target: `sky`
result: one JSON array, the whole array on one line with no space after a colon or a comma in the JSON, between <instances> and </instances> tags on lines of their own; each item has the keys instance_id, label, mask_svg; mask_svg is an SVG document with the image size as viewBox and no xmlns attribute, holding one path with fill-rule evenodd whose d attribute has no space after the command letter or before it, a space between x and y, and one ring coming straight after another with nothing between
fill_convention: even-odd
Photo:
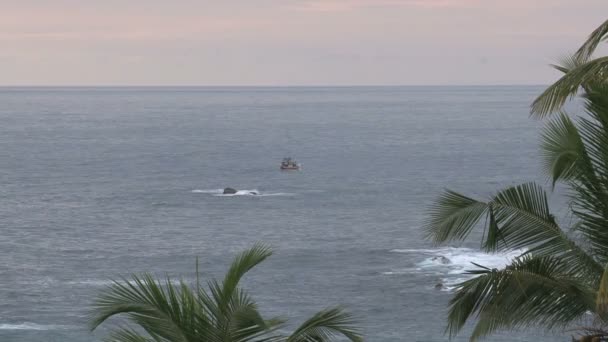
<instances>
[{"instance_id":1,"label":"sky","mask_svg":"<svg viewBox=\"0 0 608 342\"><path fill-rule=\"evenodd\" d=\"M596 27L608 18L608 0L0 0L0 85L295 85L465 85L548 84L560 76L547 65L573 52Z\"/></svg>"}]
</instances>

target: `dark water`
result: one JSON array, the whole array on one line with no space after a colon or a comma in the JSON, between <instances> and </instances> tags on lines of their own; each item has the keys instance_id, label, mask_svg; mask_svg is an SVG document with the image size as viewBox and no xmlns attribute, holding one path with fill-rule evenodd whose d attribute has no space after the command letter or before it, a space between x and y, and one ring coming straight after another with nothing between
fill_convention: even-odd
<instances>
[{"instance_id":1,"label":"dark water","mask_svg":"<svg viewBox=\"0 0 608 342\"><path fill-rule=\"evenodd\" d=\"M88 341L100 339L104 332L89 334L85 318L92 299L111 277L146 271L193 280L195 256L200 256L203 276L221 276L234 254L261 240L273 246L276 254L247 277L245 283L268 315L282 314L296 322L330 304L344 304L360 318L368 341L444 341L445 308L451 292L433 289L439 280L449 286L463 277L461 273L472 261L499 266L518 252L487 256L475 251L476 241L464 247L435 249L422 239L423 210L441 189L448 186L472 195L487 196L500 187L530 180L541 180L537 148L539 123L528 118L528 106L541 87L361 87L353 88L40 88L0 89L0 341ZM217 196L213 190L228 186L259 191L261 196ZM279 172L278 163L289 153L303 164L302 172ZM491 337L492 341L536 340L529 335L508 333ZM442 255L452 260L447 267L431 259Z\"/></svg>"}]
</instances>

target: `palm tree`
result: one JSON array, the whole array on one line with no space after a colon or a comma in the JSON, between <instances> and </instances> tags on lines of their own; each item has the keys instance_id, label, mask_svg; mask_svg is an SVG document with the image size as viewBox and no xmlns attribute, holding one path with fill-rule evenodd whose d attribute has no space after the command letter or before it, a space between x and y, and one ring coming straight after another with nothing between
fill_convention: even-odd
<instances>
[{"instance_id":1,"label":"palm tree","mask_svg":"<svg viewBox=\"0 0 608 342\"><path fill-rule=\"evenodd\" d=\"M460 332L468 321L476 319L471 338L472 342L501 329L514 329L541 327L551 330L584 325L578 331L583 334L579 341L608 341L608 82L585 78L580 85L584 91L582 97L586 116L573 119L563 112L552 118L545 127L542 135L541 153L545 172L550 176L554 185L559 182L566 186L569 202L569 224L565 226L556 220L549 207L547 194L538 184L530 183L509 187L484 201L471 198L450 190L445 191L430 209L429 218L425 227L429 239L438 244L465 240L474 229L483 229L482 248L488 252L512 249L522 249L527 251L504 269L492 269L477 265L477 269L468 272L475 277L460 284L449 304L447 332L451 337ZM608 30L607 21L578 52L579 56L575 56L557 69L569 74L580 70L580 56L587 57ZM534 106L544 102L543 96L560 87L563 77L535 101ZM554 109L551 105L542 109Z\"/></svg>"},{"instance_id":2,"label":"palm tree","mask_svg":"<svg viewBox=\"0 0 608 342\"><path fill-rule=\"evenodd\" d=\"M574 97L582 86L583 88L591 83L604 82L608 81L608 56L603 56L592 60L592 56L599 44L603 41L608 39L608 20L603 23L591 34L587 40L570 59L571 63L569 63L571 67L567 71L559 80L549 87L533 102L531 111L532 115L539 117L543 117L559 110L569 98Z\"/></svg>"},{"instance_id":3,"label":"palm tree","mask_svg":"<svg viewBox=\"0 0 608 342\"><path fill-rule=\"evenodd\" d=\"M221 283L215 280L208 281L208 291L199 284L197 263L197 284L192 287L181 281L178 286L168 278L163 282L156 280L148 273L141 276L134 275L131 280L116 281L100 294L94 304L91 319L91 327L93 331L108 319L118 315L124 316L133 326L125 325L116 327L107 338L108 341L125 342L252 342L316 342L331 341L340 336L352 341L363 341L351 315L338 307L322 310L307 320L289 336L283 336L278 331L286 321L278 318L265 319L261 315L255 302L239 285L239 281L247 272L270 256L272 252L269 248L259 244L237 256Z\"/></svg>"}]
</instances>

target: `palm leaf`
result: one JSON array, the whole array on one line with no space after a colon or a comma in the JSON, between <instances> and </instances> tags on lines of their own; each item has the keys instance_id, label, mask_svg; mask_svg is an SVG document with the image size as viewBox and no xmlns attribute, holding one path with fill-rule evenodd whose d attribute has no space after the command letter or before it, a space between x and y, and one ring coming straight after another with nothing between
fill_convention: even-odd
<instances>
[{"instance_id":1,"label":"palm leaf","mask_svg":"<svg viewBox=\"0 0 608 342\"><path fill-rule=\"evenodd\" d=\"M356 322L352 316L339 307L322 310L306 321L294 331L292 335L287 338L286 342L310 342L331 341L334 337L341 336L346 337L348 340L357 342L362 341L362 337L355 325Z\"/></svg>"},{"instance_id":2,"label":"palm leaf","mask_svg":"<svg viewBox=\"0 0 608 342\"><path fill-rule=\"evenodd\" d=\"M591 119L583 118L579 121L579 130L584 149L577 167L577 177L570 182L571 189L572 207L574 213L580 221L576 226L576 230L584 235L597 258L603 263L608 262L608 252L605 247L608 242L608 232L605 228L608 224L608 102L606 98L608 91L604 85L595 94L595 90L586 95L586 107Z\"/></svg>"},{"instance_id":3,"label":"palm leaf","mask_svg":"<svg viewBox=\"0 0 608 342\"><path fill-rule=\"evenodd\" d=\"M531 107L531 115L541 118L558 110L563 106L566 101L576 95L580 87L588 83L592 83L599 78L603 79L608 69L608 57L600 57L579 66L571 70L543 92L533 103Z\"/></svg>"},{"instance_id":4,"label":"palm leaf","mask_svg":"<svg viewBox=\"0 0 608 342\"><path fill-rule=\"evenodd\" d=\"M584 64L588 60L580 58L576 55L568 55L559 59L559 64L550 64L553 68L565 74L578 67Z\"/></svg>"},{"instance_id":5,"label":"palm leaf","mask_svg":"<svg viewBox=\"0 0 608 342\"><path fill-rule=\"evenodd\" d=\"M236 257L224 279L221 283L215 280L208 281L208 292L200 284L198 274L198 261L196 272L196 288L192 289L182 281L176 286L169 278L163 284L148 274L132 276L132 280L116 281L100 294L94 304L90 323L93 330L110 318L122 314L148 336L142 335L137 331L127 327L115 329L108 337L108 341L125 342L177 342L181 341L232 342L279 342L287 340L294 341L329 341L338 336L346 337L352 341L360 341L361 337L350 315L338 308L325 310L318 313L299 327L293 335L287 338L274 333L284 324L284 320L277 318L265 319L260 313L254 300L238 286L240 279L251 269L271 255L271 249L259 244Z\"/></svg>"},{"instance_id":6,"label":"palm leaf","mask_svg":"<svg viewBox=\"0 0 608 342\"><path fill-rule=\"evenodd\" d=\"M451 191L445 192L431 208L429 221L425 225L428 236L436 243L444 243L464 240L477 225L482 215L487 216L483 246L487 251L511 249L527 249L529 253L546 256L555 255L571 262L573 266L592 273L603 269L586 251L567 236L565 232L560 229L549 210L547 196L540 186L533 183L527 183L502 190L488 202L481 202L456 193Z\"/></svg>"},{"instance_id":7,"label":"palm leaf","mask_svg":"<svg viewBox=\"0 0 608 342\"><path fill-rule=\"evenodd\" d=\"M225 310L227 307L241 279L247 272L273 254L270 248L262 244L256 244L252 248L241 253L235 258L223 281L219 294L218 303L220 307L220 310Z\"/></svg>"},{"instance_id":8,"label":"palm leaf","mask_svg":"<svg viewBox=\"0 0 608 342\"><path fill-rule=\"evenodd\" d=\"M176 311L179 304L176 299L164 290L160 282L156 282L152 276L147 273L141 276L133 275L131 283L125 279L121 282L115 282L104 291L98 298L93 307L94 311L91 323L92 330L109 318L116 315L126 314L143 328L151 334L156 335L171 341L188 341L180 325L180 315ZM174 285L167 281L166 287L174 291Z\"/></svg>"},{"instance_id":9,"label":"palm leaf","mask_svg":"<svg viewBox=\"0 0 608 342\"><path fill-rule=\"evenodd\" d=\"M141 335L132 329L126 328L120 328L122 329L117 329L112 332L108 337L104 338L104 341L111 342L157 342L162 340L156 339L152 339Z\"/></svg>"},{"instance_id":10,"label":"palm leaf","mask_svg":"<svg viewBox=\"0 0 608 342\"><path fill-rule=\"evenodd\" d=\"M584 147L583 142L576 126L566 114L562 112L559 116L549 122L542 133L541 154L543 158L543 167L546 173L551 177L553 187L559 180L569 180L581 171L577 167L577 162L580 163L583 157L584 151Z\"/></svg>"},{"instance_id":11,"label":"palm leaf","mask_svg":"<svg viewBox=\"0 0 608 342\"><path fill-rule=\"evenodd\" d=\"M599 313L608 314L608 264L601 277L601 279L597 293L596 302L596 311Z\"/></svg>"},{"instance_id":12,"label":"palm leaf","mask_svg":"<svg viewBox=\"0 0 608 342\"><path fill-rule=\"evenodd\" d=\"M575 55L578 58L582 60L588 60L592 55L601 41L606 39L608 32L608 20L603 23L594 31L591 34L581 47L578 50Z\"/></svg>"},{"instance_id":13,"label":"palm leaf","mask_svg":"<svg viewBox=\"0 0 608 342\"><path fill-rule=\"evenodd\" d=\"M430 208L428 211L429 220L425 225L425 230L428 238L438 244L450 241L460 241L465 240L484 214L488 212L488 204L470 198L450 190L446 190Z\"/></svg>"},{"instance_id":14,"label":"palm leaf","mask_svg":"<svg viewBox=\"0 0 608 342\"><path fill-rule=\"evenodd\" d=\"M527 253L532 253L538 256L557 256L572 267L577 269L581 272L592 274L603 268L584 248L574 241L559 227L549 209L547 196L540 186L533 183L528 183L505 189L497 194L491 202L499 229L497 236L498 241L492 242L500 249L527 249Z\"/></svg>"},{"instance_id":15,"label":"palm leaf","mask_svg":"<svg viewBox=\"0 0 608 342\"><path fill-rule=\"evenodd\" d=\"M480 316L470 340L475 340L500 329L515 329L534 326L543 326L549 328L564 326L574 321L583 314L594 307L593 291L586 287L583 278L569 268L563 268L563 264L559 258L526 256L517 259L503 270L486 270L471 271L470 274L478 276L461 284L450 302L447 331L452 338L462 329L468 319L476 315Z\"/></svg>"}]
</instances>

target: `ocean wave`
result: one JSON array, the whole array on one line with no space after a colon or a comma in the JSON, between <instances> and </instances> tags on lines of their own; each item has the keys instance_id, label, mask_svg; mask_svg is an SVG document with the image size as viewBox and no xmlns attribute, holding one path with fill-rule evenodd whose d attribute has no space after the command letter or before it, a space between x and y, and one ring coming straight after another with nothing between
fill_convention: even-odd
<instances>
[{"instance_id":1,"label":"ocean wave","mask_svg":"<svg viewBox=\"0 0 608 342\"><path fill-rule=\"evenodd\" d=\"M0 330L55 330L68 329L72 327L63 325L46 325L27 322L25 322L18 324L0 323Z\"/></svg>"},{"instance_id":2,"label":"ocean wave","mask_svg":"<svg viewBox=\"0 0 608 342\"><path fill-rule=\"evenodd\" d=\"M389 271L381 272L382 275L399 275L410 274L416 272L416 269L409 268L407 269L397 269Z\"/></svg>"},{"instance_id":3,"label":"ocean wave","mask_svg":"<svg viewBox=\"0 0 608 342\"><path fill-rule=\"evenodd\" d=\"M208 194L212 195L216 197L223 197L246 196L261 197L284 196L293 196L296 195L292 193L276 192L262 192L256 189L246 190L239 190L234 194L223 194L223 189L196 189L191 191L193 193L199 193Z\"/></svg>"},{"instance_id":4,"label":"ocean wave","mask_svg":"<svg viewBox=\"0 0 608 342\"><path fill-rule=\"evenodd\" d=\"M69 281L65 284L76 286L83 285L81 286L100 287L112 285L116 282L109 279L84 279L80 280ZM194 280L186 279L172 279L171 283L175 285L180 285L183 280L186 284L190 284L194 282ZM128 280L128 283L132 285L137 285L137 282L133 280ZM121 279L117 279L118 284L125 284L125 281ZM164 279L160 282L164 284L166 280Z\"/></svg>"},{"instance_id":5,"label":"ocean wave","mask_svg":"<svg viewBox=\"0 0 608 342\"><path fill-rule=\"evenodd\" d=\"M439 283L435 285L441 285L441 290L450 291L456 288L458 284L473 277L473 275L468 275L466 271L479 269L475 264L490 268L502 269L509 264L514 259L523 254L525 250L513 250L496 253L486 253L477 249L466 248L444 247L446 248L428 249L394 249L389 252L396 253L407 253L419 258L414 268L406 269L395 269L382 273L386 275L392 275L408 273L421 273L440 277Z\"/></svg>"},{"instance_id":6,"label":"ocean wave","mask_svg":"<svg viewBox=\"0 0 608 342\"><path fill-rule=\"evenodd\" d=\"M453 277L449 278L442 278L439 284L441 285L441 286L440 290L449 292L454 290L458 288L459 284L470 279L470 277Z\"/></svg>"},{"instance_id":7,"label":"ocean wave","mask_svg":"<svg viewBox=\"0 0 608 342\"><path fill-rule=\"evenodd\" d=\"M193 193L197 193L214 194L221 194L223 193L223 189L196 189L191 191Z\"/></svg>"},{"instance_id":8,"label":"ocean wave","mask_svg":"<svg viewBox=\"0 0 608 342\"><path fill-rule=\"evenodd\" d=\"M495 253L486 253L479 250L467 248L444 247L446 248L428 249L394 249L390 251L394 253L408 253L426 256L423 260L417 263L420 268L425 269L443 268L448 269L450 274L461 274L471 269L477 269L474 263L490 268L502 268L509 264L513 259L523 254L526 250L513 250Z\"/></svg>"},{"instance_id":9,"label":"ocean wave","mask_svg":"<svg viewBox=\"0 0 608 342\"><path fill-rule=\"evenodd\" d=\"M85 279L87 280L82 280L70 281L66 282L66 284L71 285L75 285L96 286L105 286L113 284L113 280L105 280Z\"/></svg>"},{"instance_id":10,"label":"ocean wave","mask_svg":"<svg viewBox=\"0 0 608 342\"><path fill-rule=\"evenodd\" d=\"M485 267L501 269L508 265L511 261L525 252L525 250L514 250L495 253L487 253L478 250L466 248L443 248L436 251L432 257L427 258L418 264L421 268L426 268L447 267L449 270L449 274L462 274L471 269L479 269L473 263L478 264Z\"/></svg>"}]
</instances>

